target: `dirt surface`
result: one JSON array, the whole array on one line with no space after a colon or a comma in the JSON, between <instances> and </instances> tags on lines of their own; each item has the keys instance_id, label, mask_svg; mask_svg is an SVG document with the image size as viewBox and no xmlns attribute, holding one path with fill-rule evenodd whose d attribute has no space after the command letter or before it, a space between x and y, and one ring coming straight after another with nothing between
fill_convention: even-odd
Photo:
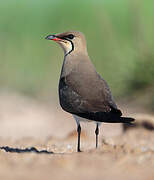
<instances>
[{"instance_id":1,"label":"dirt surface","mask_svg":"<svg viewBox=\"0 0 154 180\"><path fill-rule=\"evenodd\" d=\"M124 113L136 118L136 125L129 127L125 127L125 132L121 124L102 124L99 139L99 148L95 150L95 134L94 136L95 127L95 123L82 123L81 148L83 152L79 153L76 152L76 144L77 142L76 125L70 114L65 113L56 105L48 104L15 94L5 93L1 93L0 96L0 179L7 180L31 180L72 179L76 180L83 179L104 179L110 180L121 179L130 180L143 179L154 180L154 174L154 116L152 115L141 112L134 113L134 108L130 109L124 106L121 106Z\"/></svg>"}]
</instances>

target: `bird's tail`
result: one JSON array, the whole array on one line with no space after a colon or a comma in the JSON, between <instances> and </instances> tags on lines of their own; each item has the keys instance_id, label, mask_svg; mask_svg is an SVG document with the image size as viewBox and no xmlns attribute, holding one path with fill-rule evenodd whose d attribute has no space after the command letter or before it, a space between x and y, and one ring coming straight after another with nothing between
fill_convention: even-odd
<instances>
[{"instance_id":1,"label":"bird's tail","mask_svg":"<svg viewBox=\"0 0 154 180\"><path fill-rule=\"evenodd\" d=\"M90 112L91 113L81 113L75 114L83 118L90 119L88 120L93 120L99 122L114 123L126 123L131 124L134 120L135 122L135 119L130 117L123 117L118 115L122 115L122 114L118 112L119 113L111 112L113 113L98 112L94 113Z\"/></svg>"},{"instance_id":2,"label":"bird's tail","mask_svg":"<svg viewBox=\"0 0 154 180\"><path fill-rule=\"evenodd\" d=\"M126 123L131 124L134 120L135 122L135 119L130 117L122 117L114 116L110 116L99 120L95 120L97 121L111 123Z\"/></svg>"},{"instance_id":3,"label":"bird's tail","mask_svg":"<svg viewBox=\"0 0 154 180\"><path fill-rule=\"evenodd\" d=\"M126 123L131 124L134 120L135 122L135 119L130 117L122 117L122 112L120 110L113 107L109 107L111 108L111 111L108 115L108 119L109 121L113 121L119 123Z\"/></svg>"},{"instance_id":4,"label":"bird's tail","mask_svg":"<svg viewBox=\"0 0 154 180\"><path fill-rule=\"evenodd\" d=\"M131 123L135 121L135 119L130 117L120 117L119 120L119 122L124 123Z\"/></svg>"}]
</instances>

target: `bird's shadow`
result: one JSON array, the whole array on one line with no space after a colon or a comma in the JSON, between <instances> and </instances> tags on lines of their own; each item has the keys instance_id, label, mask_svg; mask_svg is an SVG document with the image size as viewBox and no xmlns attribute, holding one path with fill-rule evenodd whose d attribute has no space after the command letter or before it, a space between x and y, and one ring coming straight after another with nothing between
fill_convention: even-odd
<instances>
[{"instance_id":1,"label":"bird's shadow","mask_svg":"<svg viewBox=\"0 0 154 180\"><path fill-rule=\"evenodd\" d=\"M42 150L38 151L40 150L38 150L34 147L27 148L23 149L19 148L14 148L6 146L2 146L1 148L0 146L0 150L4 150L5 152L16 153L29 153L44 154L53 154L53 152L52 151Z\"/></svg>"},{"instance_id":2,"label":"bird's shadow","mask_svg":"<svg viewBox=\"0 0 154 180\"><path fill-rule=\"evenodd\" d=\"M123 124L123 131L126 131L131 128L137 128L141 127L150 131L154 131L154 124L152 124L152 123L145 120L145 121L138 123L127 124Z\"/></svg>"}]
</instances>

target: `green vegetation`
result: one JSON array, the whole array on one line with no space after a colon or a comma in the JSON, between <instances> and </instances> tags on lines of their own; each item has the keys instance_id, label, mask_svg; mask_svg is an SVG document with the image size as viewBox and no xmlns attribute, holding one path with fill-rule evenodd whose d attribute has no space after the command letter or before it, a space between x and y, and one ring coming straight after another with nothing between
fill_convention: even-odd
<instances>
[{"instance_id":1,"label":"green vegetation","mask_svg":"<svg viewBox=\"0 0 154 180\"><path fill-rule=\"evenodd\" d=\"M0 87L14 89L32 95L45 95L52 92L56 92L59 74L63 58L63 52L55 43L44 40L45 36L51 33L61 32L69 30L77 30L85 33L87 40L89 53L92 60L100 74L108 81L114 95L118 97L131 94L135 91L143 90L150 87L154 87L154 55L153 51L154 47L154 13L153 9L154 5L154 1L132 0L105 0L101 1L97 0L74 1L68 0L48 0L44 1L38 0L1 0L0 7Z\"/></svg>"}]
</instances>

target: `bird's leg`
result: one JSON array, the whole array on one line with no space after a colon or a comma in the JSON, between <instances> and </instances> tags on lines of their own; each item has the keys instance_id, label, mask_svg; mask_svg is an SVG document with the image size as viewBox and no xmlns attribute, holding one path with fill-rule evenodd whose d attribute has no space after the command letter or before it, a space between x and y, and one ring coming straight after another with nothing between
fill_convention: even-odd
<instances>
[{"instance_id":1,"label":"bird's leg","mask_svg":"<svg viewBox=\"0 0 154 180\"><path fill-rule=\"evenodd\" d=\"M96 128L95 132L96 136L96 149L98 146L98 140L99 128L99 123L96 123Z\"/></svg>"},{"instance_id":2,"label":"bird's leg","mask_svg":"<svg viewBox=\"0 0 154 180\"><path fill-rule=\"evenodd\" d=\"M78 138L77 151L80 152L81 152L80 147L80 140L81 128L80 124L77 125Z\"/></svg>"},{"instance_id":3,"label":"bird's leg","mask_svg":"<svg viewBox=\"0 0 154 180\"><path fill-rule=\"evenodd\" d=\"M73 116L77 124L78 140L77 148L77 152L81 152L80 147L80 137L81 131L80 120L78 116L74 115Z\"/></svg>"}]
</instances>

